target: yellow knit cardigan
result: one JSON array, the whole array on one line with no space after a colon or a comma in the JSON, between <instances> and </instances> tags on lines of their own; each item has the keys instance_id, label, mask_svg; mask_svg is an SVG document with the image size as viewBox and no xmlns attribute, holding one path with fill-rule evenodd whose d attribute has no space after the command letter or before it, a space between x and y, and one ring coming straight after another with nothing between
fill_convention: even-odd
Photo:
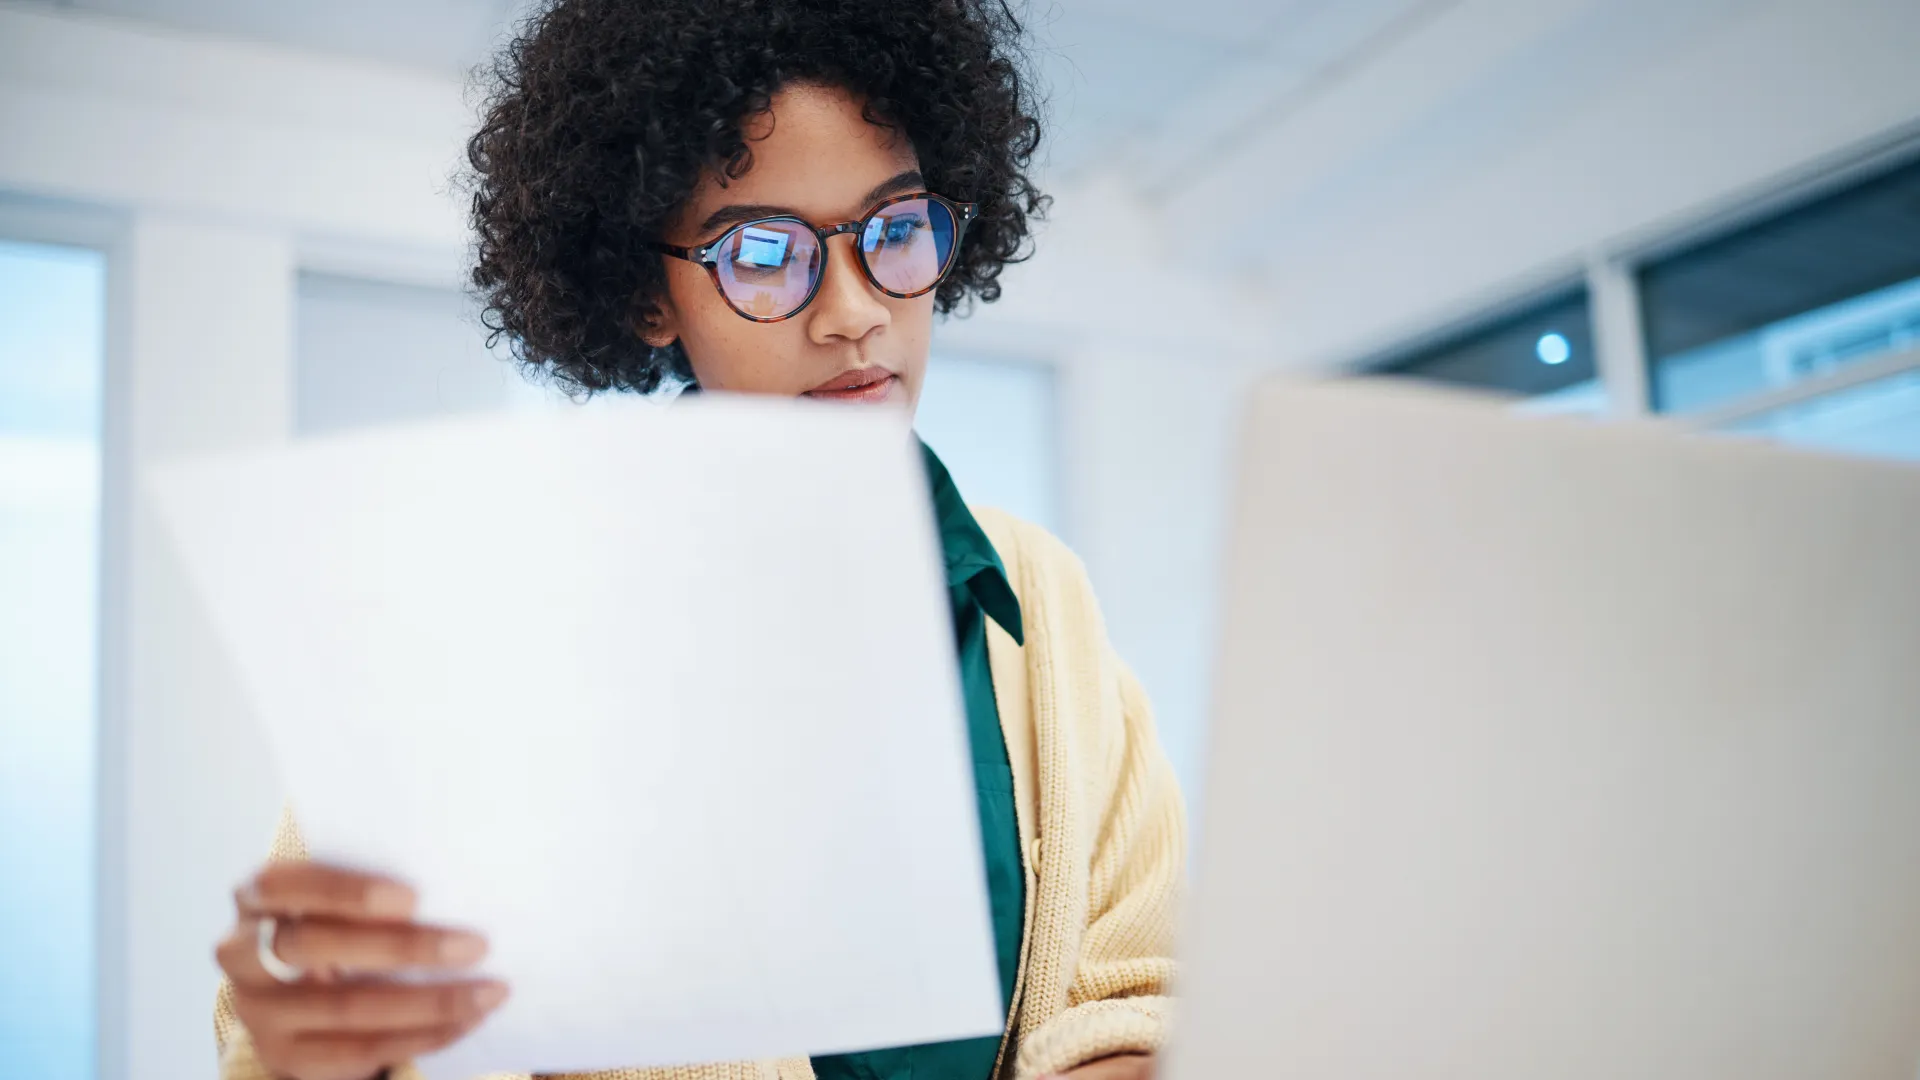
<instances>
[{"instance_id":1,"label":"yellow knit cardigan","mask_svg":"<svg viewBox=\"0 0 1920 1080\"><path fill-rule=\"evenodd\" d=\"M1183 881L1185 828L1181 797L1140 686L1112 652L1089 581L1079 560L1046 531L996 511L976 514L1000 555L1020 601L1026 641L1024 648L989 620L990 667L1013 773L1027 896L1022 956L996 1076L1027 1080L1117 1053L1157 1051L1166 1033L1175 903ZM778 1060L576 1074L564 1080L814 1080L806 1057ZM223 1080L271 1080L232 1010L230 985L221 984L215 1020ZM284 818L272 848L274 858L305 858L305 847L291 818ZM416 1069L395 1069L394 1080L418 1080Z\"/></svg>"}]
</instances>

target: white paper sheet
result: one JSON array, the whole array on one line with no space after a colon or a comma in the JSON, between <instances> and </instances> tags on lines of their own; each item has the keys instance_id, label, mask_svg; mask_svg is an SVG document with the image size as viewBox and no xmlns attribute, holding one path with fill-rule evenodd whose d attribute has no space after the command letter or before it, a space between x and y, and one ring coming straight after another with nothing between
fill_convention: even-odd
<instances>
[{"instance_id":1,"label":"white paper sheet","mask_svg":"<svg viewBox=\"0 0 1920 1080\"><path fill-rule=\"evenodd\" d=\"M252 696L315 858L395 873L420 888L424 918L479 928L493 943L486 970L510 982L513 996L471 1039L421 1064L434 1079L498 1071L564 1071L831 1052L999 1033L1003 1021L949 619L922 467L900 416L829 406L711 398L659 410L583 410L573 415L474 419L305 442L262 454L171 464L149 476L148 490Z\"/></svg>"}]
</instances>

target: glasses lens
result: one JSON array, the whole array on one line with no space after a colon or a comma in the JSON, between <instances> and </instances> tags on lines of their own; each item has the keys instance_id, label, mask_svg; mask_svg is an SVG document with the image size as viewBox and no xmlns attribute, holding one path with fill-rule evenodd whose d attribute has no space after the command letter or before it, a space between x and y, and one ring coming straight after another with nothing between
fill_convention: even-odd
<instances>
[{"instance_id":1,"label":"glasses lens","mask_svg":"<svg viewBox=\"0 0 1920 1080\"><path fill-rule=\"evenodd\" d=\"M859 241L868 267L876 281L887 291L903 294L917 294L932 288L947 268L954 253L957 228L953 215L944 204L928 199L914 199L888 204L866 220Z\"/></svg>"},{"instance_id":2,"label":"glasses lens","mask_svg":"<svg viewBox=\"0 0 1920 1080\"><path fill-rule=\"evenodd\" d=\"M808 227L793 221L770 220L744 224L723 237L716 252L715 264L725 297L734 308L754 318L769 319L791 314L805 302L818 278L821 262L818 238Z\"/></svg>"}]
</instances>

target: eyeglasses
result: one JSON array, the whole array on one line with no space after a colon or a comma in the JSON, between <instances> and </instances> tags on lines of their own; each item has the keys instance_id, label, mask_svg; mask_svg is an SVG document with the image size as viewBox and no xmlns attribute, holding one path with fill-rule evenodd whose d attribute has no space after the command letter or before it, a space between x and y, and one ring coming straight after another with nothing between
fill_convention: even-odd
<instances>
[{"instance_id":1,"label":"eyeglasses","mask_svg":"<svg viewBox=\"0 0 1920 1080\"><path fill-rule=\"evenodd\" d=\"M856 234L855 252L861 272L879 291L896 298L914 298L935 289L951 269L966 226L977 215L976 203L956 203L937 195L922 193L888 198L857 220L817 227L795 216L773 216L737 224L711 243L690 248L659 243L650 245L655 251L705 266L717 290L735 312L754 322L778 322L795 316L813 300L822 282L827 239L843 233Z\"/></svg>"}]
</instances>

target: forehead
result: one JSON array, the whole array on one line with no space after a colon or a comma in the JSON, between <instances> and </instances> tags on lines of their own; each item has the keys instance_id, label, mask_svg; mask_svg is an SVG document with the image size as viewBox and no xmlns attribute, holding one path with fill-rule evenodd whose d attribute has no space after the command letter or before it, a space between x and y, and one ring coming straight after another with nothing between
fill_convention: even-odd
<instances>
[{"instance_id":1,"label":"forehead","mask_svg":"<svg viewBox=\"0 0 1920 1080\"><path fill-rule=\"evenodd\" d=\"M864 120L860 100L837 88L804 84L787 87L774 96L770 111L749 119L745 131L754 162L746 174L723 185L711 171L690 199L682 218L694 223L729 205L756 204L780 207L817 223L855 218L869 208L860 202L875 186L918 164L910 142L901 134Z\"/></svg>"}]
</instances>

